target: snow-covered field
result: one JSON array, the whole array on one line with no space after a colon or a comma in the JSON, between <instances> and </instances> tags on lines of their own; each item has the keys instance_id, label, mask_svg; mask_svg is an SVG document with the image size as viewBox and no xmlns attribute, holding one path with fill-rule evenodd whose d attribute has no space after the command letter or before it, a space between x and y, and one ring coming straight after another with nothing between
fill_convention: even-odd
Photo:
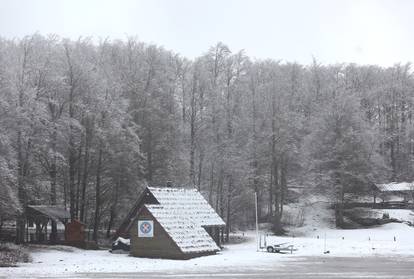
<instances>
[{"instance_id":1,"label":"snow-covered field","mask_svg":"<svg viewBox=\"0 0 414 279\"><path fill-rule=\"evenodd\" d=\"M274 243L291 242L298 250L295 255L308 256L322 255L325 251L329 251L329 255L334 256L370 256L409 255L414 255L414 228L401 223L391 223L378 227L366 229L348 230L326 229L316 230L308 233L307 237L267 237L267 243Z\"/></svg>"},{"instance_id":2,"label":"snow-covered field","mask_svg":"<svg viewBox=\"0 0 414 279\"><path fill-rule=\"evenodd\" d=\"M65 247L65 251L61 251L51 248L41 249L32 253L33 262L28 264L22 264L17 268L7 268L1 269L0 277L5 276L6 278L33 275L63 275L73 273L96 272L126 272L183 270L187 271L196 270L204 270L213 267L233 267L243 269L248 269L259 264L260 266L273 265L279 262L282 255L256 252L255 240L249 234L249 241L241 244L228 245L223 251L215 255L197 258L189 260L172 260L158 259L138 258L132 257L126 254L112 254L107 251L87 251L69 247Z\"/></svg>"},{"instance_id":3,"label":"snow-covered field","mask_svg":"<svg viewBox=\"0 0 414 279\"><path fill-rule=\"evenodd\" d=\"M308 203L297 205L305 208L304 225L300 227L294 227L290 228L290 234L300 236L296 238L277 238L277 242L291 241L299 249L296 254L307 256L319 255L325 251L329 251L329 256L369 256L410 255L414 255L414 228L402 223L392 223L381 226L363 229L345 230L336 229L334 225L334 213L332 209L329 209L329 202L322 197L314 196L309 198ZM372 211L376 218L381 218L384 213L388 213L390 217L403 221L414 221L414 213L412 210L398 209L377 209Z\"/></svg>"},{"instance_id":4,"label":"snow-covered field","mask_svg":"<svg viewBox=\"0 0 414 279\"><path fill-rule=\"evenodd\" d=\"M32 251L33 263L23 264L17 268L1 268L0 278L44 276L63 276L76 273L95 272L109 273L114 272L169 271L173 270L198 271L213 268L232 268L240 271L256 269L267 269L299 257L314 256L323 256L325 248L325 233L326 235L326 248L330 253L324 255L329 257L360 256L367 257L386 256L405 257L414 255L414 229L404 224L388 224L380 227L370 229L348 230L337 230L333 229L315 230L306 237L277 237L271 236L267 238L268 243L292 242L298 250L292 254L285 254L269 253L262 251L256 252L255 232L246 232L245 237L249 240L239 244L227 245L225 249L216 255L192 259L184 261L180 260L172 260L137 258L131 257L126 254L112 254L107 251L87 251L69 247L44 248Z\"/></svg>"},{"instance_id":5,"label":"snow-covered field","mask_svg":"<svg viewBox=\"0 0 414 279\"><path fill-rule=\"evenodd\" d=\"M187 260L174 260L139 258L135 258L125 254L112 254L105 250L95 251L87 251L69 247L46 247L32 250L33 263L23 264L16 268L0 268L0 278L28 278L50 276L60 277L71 276L77 273L112 273L123 272L127 273L144 272L196 272L213 270L222 270L233 269L241 272L255 270L271 270L278 266L288 265L290 261L294 261L304 257L380 257L402 257L406 258L414 256L414 228L402 223L392 223L370 229L338 230L334 228L333 212L327 207L327 203L319 198L315 198L308 203L300 206L305 207L302 227L289 227L289 237L283 237L267 236L267 244L274 244L288 242L299 249L292 254L267 253L264 249L256 252L255 232L251 231L237 234L246 239L244 243L225 245L225 249L215 255ZM405 210L391 210L390 217L401 219L412 218L412 212ZM292 212L301 212L297 207L286 208ZM264 229L261 234L266 234ZM328 255L323 253L329 251Z\"/></svg>"}]
</instances>

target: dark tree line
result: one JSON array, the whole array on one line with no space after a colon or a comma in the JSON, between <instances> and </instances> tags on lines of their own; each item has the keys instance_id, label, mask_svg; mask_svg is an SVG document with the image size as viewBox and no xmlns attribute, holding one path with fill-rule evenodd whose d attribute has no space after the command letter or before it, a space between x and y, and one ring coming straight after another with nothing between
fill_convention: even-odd
<instances>
[{"instance_id":1,"label":"dark tree line","mask_svg":"<svg viewBox=\"0 0 414 279\"><path fill-rule=\"evenodd\" d=\"M213 46L202 56L191 61L163 48L134 40L93 42L89 39L69 40L55 36L43 37L38 34L21 39L0 41L0 218L17 218L18 239L22 240L26 204L65 205L70 211L71 217L86 223L93 231L93 238L97 239L99 230L105 229L109 235L129 209L140 190L146 185L163 185L168 179L179 185L193 185L199 189L227 222L229 231L232 227L252 222L254 206L253 192L257 192L261 219L266 218L273 223L275 231L281 231L281 221L289 187L303 186L303 194L317 192L330 197L337 205L337 225L342 223L342 204L345 193L365 190L371 182L413 181L414 132L413 127L413 78L409 64L387 68L346 64L332 65L284 63L272 60L252 60L241 51L233 54L222 42Z\"/></svg>"}]
</instances>

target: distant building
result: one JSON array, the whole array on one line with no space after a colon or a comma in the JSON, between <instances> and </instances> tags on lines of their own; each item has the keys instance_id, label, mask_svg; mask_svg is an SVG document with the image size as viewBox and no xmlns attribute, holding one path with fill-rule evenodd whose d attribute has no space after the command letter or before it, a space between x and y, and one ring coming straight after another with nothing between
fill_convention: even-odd
<instances>
[{"instance_id":1,"label":"distant building","mask_svg":"<svg viewBox=\"0 0 414 279\"><path fill-rule=\"evenodd\" d=\"M62 244L76 246L81 248L85 248L87 243L85 239L85 224L77 220L71 220L69 211L65 207L54 205L28 205L26 208L24 237L23 242L49 244ZM0 233L0 241L16 241L16 226L15 221L9 221L5 227L3 227ZM52 232L52 222L56 222L56 231Z\"/></svg>"},{"instance_id":2,"label":"distant building","mask_svg":"<svg viewBox=\"0 0 414 279\"><path fill-rule=\"evenodd\" d=\"M414 183L402 182L400 183L393 182L389 183L381 184L376 184L373 186L374 198L374 204L376 201L377 196L384 202L406 202L413 201L414 187Z\"/></svg>"},{"instance_id":3,"label":"distant building","mask_svg":"<svg viewBox=\"0 0 414 279\"><path fill-rule=\"evenodd\" d=\"M51 205L28 205L26 211L26 231L25 242L36 242L40 243L51 242L57 242L62 241L62 237L57 231L55 236L50 230L50 235L48 232L48 226L52 220L53 221L61 225L65 226L70 219L70 213L63 207ZM32 227L34 231L30 229Z\"/></svg>"},{"instance_id":4,"label":"distant building","mask_svg":"<svg viewBox=\"0 0 414 279\"><path fill-rule=\"evenodd\" d=\"M220 231L225 227L225 223L199 192L195 189L165 187L161 188L147 187L141 194L136 203L119 228L116 235L129 238L131 242L131 255L139 257L167 258L180 259L187 259L199 256L213 254L220 250Z\"/></svg>"}]
</instances>

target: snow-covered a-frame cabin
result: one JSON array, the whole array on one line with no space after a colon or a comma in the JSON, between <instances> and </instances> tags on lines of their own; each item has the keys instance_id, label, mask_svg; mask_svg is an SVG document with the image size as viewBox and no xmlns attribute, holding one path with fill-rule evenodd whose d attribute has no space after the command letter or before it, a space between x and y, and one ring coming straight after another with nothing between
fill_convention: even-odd
<instances>
[{"instance_id":1,"label":"snow-covered a-frame cabin","mask_svg":"<svg viewBox=\"0 0 414 279\"><path fill-rule=\"evenodd\" d=\"M120 236L130 238L131 244L130 252L132 256L143 257L180 259L187 259L200 256L213 254L220 250L220 230L225 227L225 223L205 199L200 192L193 188L151 187L147 187L141 194L136 203L119 228L116 236Z\"/></svg>"}]
</instances>

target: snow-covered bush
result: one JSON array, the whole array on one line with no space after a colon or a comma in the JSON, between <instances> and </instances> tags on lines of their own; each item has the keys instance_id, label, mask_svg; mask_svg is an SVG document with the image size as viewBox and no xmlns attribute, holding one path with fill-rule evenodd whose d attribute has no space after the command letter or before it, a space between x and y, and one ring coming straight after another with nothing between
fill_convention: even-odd
<instances>
[{"instance_id":1,"label":"snow-covered bush","mask_svg":"<svg viewBox=\"0 0 414 279\"><path fill-rule=\"evenodd\" d=\"M28 252L24 247L10 243L1 243L0 246L0 267L5 267L16 266L17 262L22 262L26 263L31 261L31 258L29 253Z\"/></svg>"}]
</instances>

